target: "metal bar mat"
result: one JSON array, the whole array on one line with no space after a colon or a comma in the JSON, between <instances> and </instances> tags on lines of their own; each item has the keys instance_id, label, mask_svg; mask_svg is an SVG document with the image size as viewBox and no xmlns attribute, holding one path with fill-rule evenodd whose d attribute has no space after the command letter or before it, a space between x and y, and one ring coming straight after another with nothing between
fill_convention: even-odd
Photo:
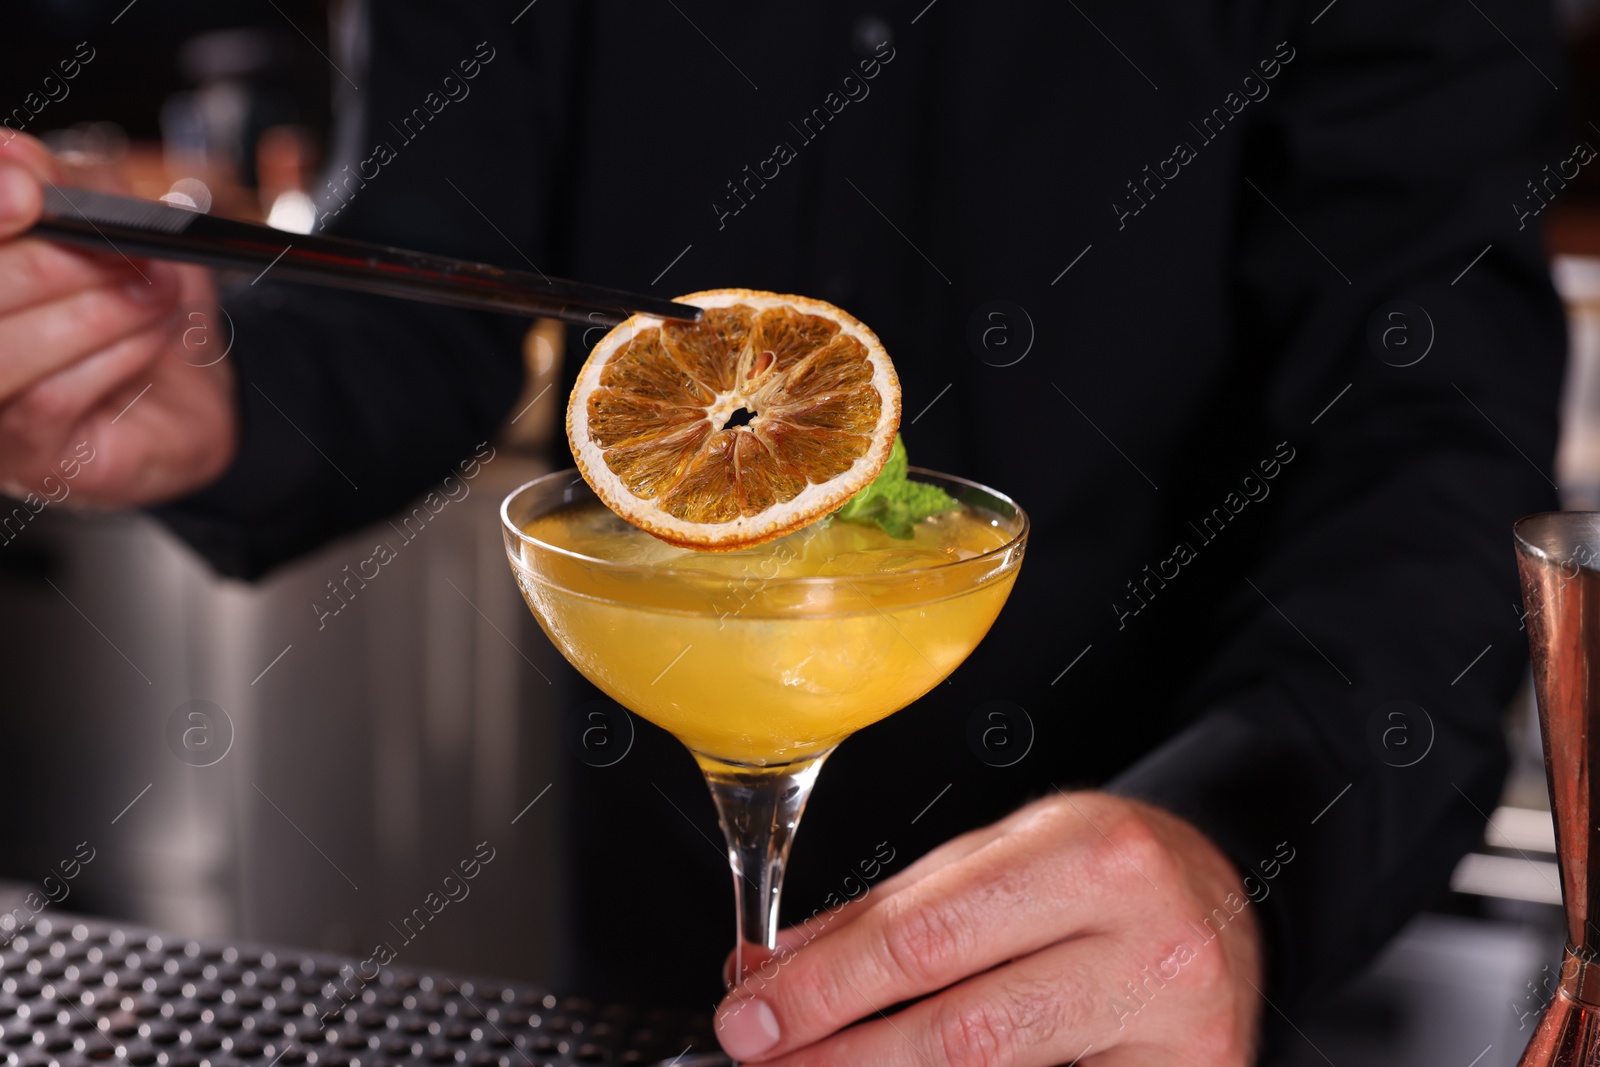
<instances>
[{"instance_id":1,"label":"metal bar mat","mask_svg":"<svg viewBox=\"0 0 1600 1067\"><path fill-rule=\"evenodd\" d=\"M6 1067L382 1067L459 1064L475 1067L550 1067L671 1063L686 1067L723 1063L706 1018L595 1003L520 984L470 979L327 954L187 938L96 920L54 916L23 925L0 950L0 1062Z\"/></svg>"}]
</instances>

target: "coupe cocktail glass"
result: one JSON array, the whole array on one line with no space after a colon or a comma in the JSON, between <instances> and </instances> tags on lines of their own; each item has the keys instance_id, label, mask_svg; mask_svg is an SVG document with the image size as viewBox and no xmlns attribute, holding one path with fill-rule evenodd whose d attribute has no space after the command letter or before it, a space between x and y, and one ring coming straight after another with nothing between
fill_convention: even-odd
<instances>
[{"instance_id":1,"label":"coupe cocktail glass","mask_svg":"<svg viewBox=\"0 0 1600 1067\"><path fill-rule=\"evenodd\" d=\"M826 520L773 542L728 553L677 549L629 525L605 508L574 469L552 474L519 487L502 504L503 533L510 561L523 595L548 637L580 672L624 707L674 734L689 748L705 774L726 836L738 911L736 975L747 973L750 946L774 950L783 871L795 829L824 759L845 737L913 702L947 677L972 652L998 615L1015 581L1027 540L1028 518L1008 497L968 481L913 468L912 479L941 486L961 507L917 525L915 540L895 540L875 527Z\"/></svg>"}]
</instances>

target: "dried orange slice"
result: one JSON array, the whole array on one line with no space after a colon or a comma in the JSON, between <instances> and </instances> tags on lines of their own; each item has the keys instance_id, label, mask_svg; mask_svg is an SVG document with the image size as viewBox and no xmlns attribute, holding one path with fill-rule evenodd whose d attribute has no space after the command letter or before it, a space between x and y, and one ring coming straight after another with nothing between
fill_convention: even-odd
<instances>
[{"instance_id":1,"label":"dried orange slice","mask_svg":"<svg viewBox=\"0 0 1600 1067\"><path fill-rule=\"evenodd\" d=\"M625 520L672 544L704 550L731 550L768 541L827 515L872 481L889 456L902 411L899 382L881 342L863 323L831 304L803 297L739 289L723 289L690 294L679 299L706 309L702 322L689 324L636 314L601 338L580 370L567 412L567 433L575 461L596 495Z\"/></svg>"}]
</instances>

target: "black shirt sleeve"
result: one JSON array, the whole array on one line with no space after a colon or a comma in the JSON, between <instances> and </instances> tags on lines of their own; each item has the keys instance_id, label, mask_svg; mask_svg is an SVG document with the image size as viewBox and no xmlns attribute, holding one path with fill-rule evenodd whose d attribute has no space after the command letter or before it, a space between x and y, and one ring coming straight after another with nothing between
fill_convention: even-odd
<instances>
[{"instance_id":1,"label":"black shirt sleeve","mask_svg":"<svg viewBox=\"0 0 1600 1067\"><path fill-rule=\"evenodd\" d=\"M1528 186L1573 153L1556 135L1553 78L1561 76L1547 13L1536 6L1493 5L1494 26L1469 7L1427 3L1329 11L1314 28L1304 23L1321 3L1311 4L1288 44L1300 53L1278 87L1240 177L1236 293L1241 350L1257 354L1267 421L1292 458L1269 485L1283 496L1260 553L1218 612L1227 639L1189 692L1199 718L1111 785L1192 819L1228 853L1247 880L1269 942L1270 996L1280 1006L1335 985L1371 956L1404 921L1443 891L1455 861L1478 841L1507 766L1500 717L1526 662L1509 528L1519 515L1555 506L1551 469L1564 344L1561 310L1552 289Z\"/></svg>"}]
</instances>

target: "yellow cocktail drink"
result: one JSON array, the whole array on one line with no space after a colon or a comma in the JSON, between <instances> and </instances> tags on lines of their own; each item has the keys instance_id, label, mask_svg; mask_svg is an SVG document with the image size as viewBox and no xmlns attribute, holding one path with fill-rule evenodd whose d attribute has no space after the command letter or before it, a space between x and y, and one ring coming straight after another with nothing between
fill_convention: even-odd
<instances>
[{"instance_id":1,"label":"yellow cocktail drink","mask_svg":"<svg viewBox=\"0 0 1600 1067\"><path fill-rule=\"evenodd\" d=\"M992 625L1015 581L1020 550L1002 551L1015 542L1015 524L971 505L919 522L913 540L894 539L876 527L827 519L773 542L728 553L677 549L628 524L592 499L552 510L521 524L527 538L559 552L512 555L521 590L548 636L585 676L627 708L673 733L701 759L749 767L779 766L823 754L853 732L902 708L938 684L966 658Z\"/></svg>"},{"instance_id":2,"label":"yellow cocktail drink","mask_svg":"<svg viewBox=\"0 0 1600 1067\"><path fill-rule=\"evenodd\" d=\"M943 681L977 646L1003 606L1020 569L1028 534L1028 517L1008 498L976 483L906 466L901 451L887 487L776 540L722 552L679 548L637 528L605 506L577 470L553 473L517 489L502 505L502 530L509 559L525 599L550 640L587 678L627 708L673 733L691 750L704 772L727 838L740 926L734 973L745 974L747 945L775 948L782 878L790 843L813 784L829 752L851 733L902 708ZM921 500L921 518L909 518L910 504Z\"/></svg>"}]
</instances>

